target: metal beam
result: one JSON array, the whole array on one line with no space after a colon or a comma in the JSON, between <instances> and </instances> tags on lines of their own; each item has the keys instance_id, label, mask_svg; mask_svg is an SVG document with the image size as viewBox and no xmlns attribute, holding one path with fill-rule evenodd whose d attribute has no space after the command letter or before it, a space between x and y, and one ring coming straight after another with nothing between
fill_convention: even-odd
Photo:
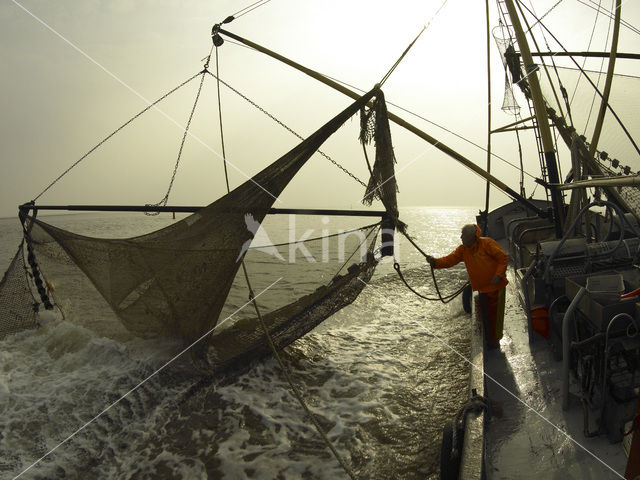
<instances>
[{"instance_id":1,"label":"metal beam","mask_svg":"<svg viewBox=\"0 0 640 480\"><path fill-rule=\"evenodd\" d=\"M506 193L512 198L520 202L540 216L544 218L548 217L548 212L541 210L527 199L516 192L504 183L459 153L433 137L392 113L388 111L388 119L408 130L429 143L439 150L465 166ZM213 32L227 36L245 45L280 61L304 73L355 100L359 99L361 95L328 78L321 74L262 46L216 26Z\"/></svg>"},{"instance_id":2,"label":"metal beam","mask_svg":"<svg viewBox=\"0 0 640 480\"><path fill-rule=\"evenodd\" d=\"M541 92L536 66L533 62L530 49L513 0L504 0L508 11L509 17L515 33L525 69L526 77L529 86L538 128L540 134L548 176L550 183L560 183L559 174L554 144L544 99ZM563 216L564 208L562 196L558 190L551 190L551 195L554 214L554 222L556 229L556 236L561 239L563 232Z\"/></svg>"},{"instance_id":3,"label":"metal beam","mask_svg":"<svg viewBox=\"0 0 640 480\"><path fill-rule=\"evenodd\" d=\"M535 118L535 116L530 116L528 117L520 120L501 127L499 127L491 131L491 133L499 133L503 131L508 131L509 128L526 122ZM524 128L532 128L530 127L521 127Z\"/></svg>"},{"instance_id":4,"label":"metal beam","mask_svg":"<svg viewBox=\"0 0 640 480\"><path fill-rule=\"evenodd\" d=\"M206 207L202 206L155 206L133 205L36 205L29 203L18 206L20 210L27 212L31 210L64 211L105 212L145 212L160 213L164 212L173 213L194 213ZM272 214L322 215L335 216L383 217L387 215L386 211L362 210L330 209L310 209L278 208L272 208L267 213ZM244 209L238 208L237 212L244 211ZM236 208L228 212L235 212Z\"/></svg>"},{"instance_id":5,"label":"metal beam","mask_svg":"<svg viewBox=\"0 0 640 480\"><path fill-rule=\"evenodd\" d=\"M569 52L561 51L559 52L531 52L531 55L535 57L580 57L603 58L610 58L610 52ZM625 59L629 59L640 60L640 54L632 53L617 53L616 56L618 58ZM518 56L521 53L516 52Z\"/></svg>"}]
</instances>

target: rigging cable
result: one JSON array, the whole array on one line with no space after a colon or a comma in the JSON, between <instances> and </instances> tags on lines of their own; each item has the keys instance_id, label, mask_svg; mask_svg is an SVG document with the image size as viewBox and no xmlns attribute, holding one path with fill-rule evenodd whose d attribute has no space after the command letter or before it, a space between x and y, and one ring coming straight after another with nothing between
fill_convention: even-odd
<instances>
[{"instance_id":1,"label":"rigging cable","mask_svg":"<svg viewBox=\"0 0 640 480\"><path fill-rule=\"evenodd\" d=\"M569 124L573 127L573 121L567 91L563 84L553 55L550 58L555 73L568 115L569 119ZM553 10L564 0L560 0L527 29L527 33L531 33L532 38L536 39L533 35L532 29L537 25ZM552 89L558 106L563 117L562 107L559 100L549 74L547 71L547 76ZM542 34L547 50L552 51L543 29L541 29ZM533 2L530 0L532 10L534 10ZM542 61L543 65L545 65L545 72L547 68L543 59ZM561 166L559 162L557 166ZM526 17L523 16L526 22ZM557 140L557 133L556 138Z\"/></svg>"},{"instance_id":2,"label":"rigging cable","mask_svg":"<svg viewBox=\"0 0 640 480\"><path fill-rule=\"evenodd\" d=\"M458 133L403 107L386 100L386 103L427 123L434 126L487 153L487 148L481 146ZM222 80L221 83L239 95L299 138L303 138L296 133L273 116L260 107L254 102ZM491 151L491 156L499 160L505 164L519 171L530 178L536 180L536 176L526 171L522 172L521 168L495 153ZM321 74L326 78L334 81L361 93L366 91L349 83L326 74ZM255 51L254 48L232 40L225 39L226 42L251 50ZM342 169L342 167L329 157L319 150L318 152ZM358 179L357 181L366 187L365 183Z\"/></svg>"},{"instance_id":3,"label":"rigging cable","mask_svg":"<svg viewBox=\"0 0 640 480\"><path fill-rule=\"evenodd\" d=\"M242 93L215 75L210 72L207 72L219 81L223 85L228 88L274 121L299 139L304 141L304 137L299 134L280 120ZM356 181L366 188L367 184L362 181L354 174L341 165L328 155L320 150L316 151Z\"/></svg>"},{"instance_id":4,"label":"rigging cable","mask_svg":"<svg viewBox=\"0 0 640 480\"><path fill-rule=\"evenodd\" d=\"M595 30L597 25L598 17L600 9L601 0L600 0L598 5L598 9L595 17L588 44L587 45L587 51L590 51L592 41L595 34ZM573 103L580 81L582 77L579 75L574 88L570 101L571 105ZM582 62L581 70L585 68L587 60L586 56Z\"/></svg>"},{"instance_id":5,"label":"rigging cable","mask_svg":"<svg viewBox=\"0 0 640 480\"><path fill-rule=\"evenodd\" d=\"M205 77L206 68L200 72L202 76L190 114L187 123L185 127L183 136L178 153L172 176L165 196L157 204L147 204L144 206L166 206L178 169L180 163L181 157L189 130L202 89ZM158 215L159 211L154 214L146 212L149 215Z\"/></svg>"},{"instance_id":6,"label":"rigging cable","mask_svg":"<svg viewBox=\"0 0 640 480\"><path fill-rule=\"evenodd\" d=\"M231 19L236 19L270 2L272 0L259 0L226 18ZM228 21L224 23L229 23Z\"/></svg>"},{"instance_id":7,"label":"rigging cable","mask_svg":"<svg viewBox=\"0 0 640 480\"><path fill-rule=\"evenodd\" d=\"M352 480L357 479L354 473L333 445L314 414L310 410L298 389L295 385L291 376L288 368L284 363L274 343L267 327L263 319L254 294L245 262L243 257L241 264L246 282L249 292L249 299L253 305L259 322L271 350L287 380L288 383L296 398L314 425L316 429L339 463ZM218 103L221 119L221 104L219 92L220 80L218 83ZM224 142L222 119L220 122L221 141ZM222 151L226 169L226 158L224 155L225 149L223 144ZM230 193L230 187L227 180L227 192ZM216 66L219 59L216 54Z\"/></svg>"},{"instance_id":8,"label":"rigging cable","mask_svg":"<svg viewBox=\"0 0 640 480\"><path fill-rule=\"evenodd\" d=\"M638 154L640 154L640 148L635 141L626 127L613 109L609 102L607 106L609 110L631 143ZM572 56L568 56L577 67L601 98L602 98L602 94L587 75L584 69L580 67L580 66ZM539 22L541 26L553 39L561 47L564 52L568 52L568 51L553 34L542 22ZM526 5L522 4L522 5L531 15L535 16Z\"/></svg>"},{"instance_id":9,"label":"rigging cable","mask_svg":"<svg viewBox=\"0 0 640 480\"><path fill-rule=\"evenodd\" d=\"M198 73L189 78L150 104L116 129L83 155L56 178L40 193L31 201L34 202L50 189L55 184L92 153L100 147L111 138L135 120L169 96L193 80L204 72L198 72Z\"/></svg>"},{"instance_id":10,"label":"rigging cable","mask_svg":"<svg viewBox=\"0 0 640 480\"><path fill-rule=\"evenodd\" d=\"M595 103L596 99L596 92L594 92L592 98L591 103L582 134L586 135L588 127ZM611 29L611 21L613 20L609 16L609 22L607 30L607 34L605 40L605 50L608 43L608 41ZM600 80L602 76L602 73L598 73L596 82L596 86L600 84ZM602 71L604 64L605 59L604 56L601 60L599 71ZM596 22L594 22L594 28L595 30L595 25L597 21L597 17L599 14L598 12L596 15Z\"/></svg>"},{"instance_id":11,"label":"rigging cable","mask_svg":"<svg viewBox=\"0 0 640 480\"><path fill-rule=\"evenodd\" d=\"M418 114L398 105L388 101L386 101L387 105L390 105L444 131L469 144L481 150L486 153L487 149L463 136L441 125ZM329 79L337 82L361 93L365 93L365 91L348 83L327 75L322 74ZM491 152L491 156L501 161L507 165L518 170L522 169L495 153ZM524 171L523 173L532 179L536 179L536 176L528 172Z\"/></svg>"},{"instance_id":12,"label":"rigging cable","mask_svg":"<svg viewBox=\"0 0 640 480\"><path fill-rule=\"evenodd\" d=\"M561 3L565 0L558 0L557 2L534 23L524 32L526 33L530 33L533 28L534 27L540 22L552 11Z\"/></svg>"},{"instance_id":13,"label":"rigging cable","mask_svg":"<svg viewBox=\"0 0 640 480\"><path fill-rule=\"evenodd\" d=\"M544 57L541 57L540 60L544 69L546 76L550 86L557 105L560 111L561 117L565 117L562 107L558 97L556 89L551 79L551 76L548 70L548 68L544 60ZM532 31L533 26L530 26L528 21L522 10L522 2L518 0L517 5L523 20L524 21L536 49L539 53L540 49L538 43ZM544 35L544 30L542 30L543 38L548 47L547 39ZM538 19L536 23L541 23ZM553 62L553 55L551 59ZM533 5L532 8L533 11Z\"/></svg>"},{"instance_id":14,"label":"rigging cable","mask_svg":"<svg viewBox=\"0 0 640 480\"><path fill-rule=\"evenodd\" d=\"M518 85L525 96L527 100L527 104L531 117L534 129L538 124L536 117L532 107L531 94L527 81L522 82L527 78L521 76L521 70L519 57L512 55L507 56L508 47L503 54L505 58L503 62L511 74L512 82ZM501 18L500 25L502 38L508 38L504 33L506 29L508 36L510 48L513 50L513 45L517 44L512 34L513 27L509 18L509 14L500 8ZM540 166L540 170L543 179L546 179L547 171L544 159L544 151L540 134L540 130L535 128L535 140L539 155ZM524 179L523 177L524 167L521 142L520 136L517 128L515 128L517 142L520 162L520 187L521 193L524 197ZM517 5L526 23L526 18L518 1ZM521 121L519 109L514 113L519 122ZM547 201L549 199L549 192L547 189L546 194ZM534 187L534 194L537 187L537 181ZM527 21L526 26L531 30ZM502 3L498 0L498 6ZM533 192L530 197L533 198ZM532 72L528 72L527 75Z\"/></svg>"},{"instance_id":15,"label":"rigging cable","mask_svg":"<svg viewBox=\"0 0 640 480\"><path fill-rule=\"evenodd\" d=\"M401 271L400 266L397 261L394 261L394 268L402 281L411 291L421 298L431 301L440 301L446 304L462 293L469 283L467 282L455 292L443 297L438 286L433 267L431 267L431 274L438 297L439 298L433 298L424 296L412 288L406 281ZM406 231L407 230L401 227L398 231L403 234L419 253L423 255L426 259L428 256L416 243Z\"/></svg>"},{"instance_id":16,"label":"rigging cable","mask_svg":"<svg viewBox=\"0 0 640 480\"><path fill-rule=\"evenodd\" d=\"M220 95L221 91L220 86L219 69L219 65L218 48L216 45L215 50L216 73L217 87L217 96L218 104L219 120L221 140L221 144L223 164L227 191L228 192L230 191L230 187L229 180L225 146L224 137L223 121L222 116L221 97Z\"/></svg>"},{"instance_id":17,"label":"rigging cable","mask_svg":"<svg viewBox=\"0 0 640 480\"><path fill-rule=\"evenodd\" d=\"M492 145L491 141L492 121L492 117L491 74L491 34L490 25L489 0L485 0L486 34L487 77L487 154L486 169L487 173L491 174L491 149ZM482 227L483 231L487 231L488 216L490 201L490 189L491 185L488 179L486 185L484 218Z\"/></svg>"},{"instance_id":18,"label":"rigging cable","mask_svg":"<svg viewBox=\"0 0 640 480\"><path fill-rule=\"evenodd\" d=\"M407 47L398 59L384 76L381 80L378 85L381 87L386 81L396 68L405 56L425 30L429 27L432 21L439 13L446 4L448 0L444 0L438 9L432 17L422 29L415 38Z\"/></svg>"},{"instance_id":19,"label":"rigging cable","mask_svg":"<svg viewBox=\"0 0 640 480\"><path fill-rule=\"evenodd\" d=\"M544 68L544 70L560 113L561 117L565 118L565 116L555 87L552 81L551 75L543 57L541 57L541 62ZM518 2L518 7L524 21L528 28L527 32L529 32L532 39L537 50L540 51L537 41L532 31L533 25L529 27L529 23L520 6L521 2ZM559 152L557 145L557 139L559 134L556 130L553 139L557 160L558 176L562 179L561 163L559 157ZM550 59L551 61L562 93L565 90L560 79L553 55ZM550 50L548 41L546 37L543 29L541 29L543 38L548 50ZM545 15L551 11L550 9L543 17L536 21L535 25L541 22ZM534 11L533 2L530 0L531 6L531 10Z\"/></svg>"},{"instance_id":20,"label":"rigging cable","mask_svg":"<svg viewBox=\"0 0 640 480\"><path fill-rule=\"evenodd\" d=\"M540 57L540 60L544 68L550 86L561 116L565 117L557 92L550 75L548 67L544 61L544 57ZM544 17L544 15L530 27L529 23L521 9L519 9L528 28L527 32L529 32L531 37L538 52L540 52L540 48L532 30L534 25L537 25ZM556 66L554 56L551 56L550 59L561 89L563 88ZM550 50L549 44L543 29L541 29L543 39L548 50ZM531 10L535 12L532 0L530 0L531 6ZM559 161L557 165L561 165Z\"/></svg>"},{"instance_id":21,"label":"rigging cable","mask_svg":"<svg viewBox=\"0 0 640 480\"><path fill-rule=\"evenodd\" d=\"M399 64L404 58L405 56L421 35L426 30L427 26L425 25L415 38L396 61L386 74L382 78L378 85L381 87L383 85Z\"/></svg>"},{"instance_id":22,"label":"rigging cable","mask_svg":"<svg viewBox=\"0 0 640 480\"><path fill-rule=\"evenodd\" d=\"M596 1L590 0L589 1L592 5L587 4L584 0L576 0L580 3L591 9L595 10L603 15L607 16L610 18L614 18L615 14L601 6L599 1L597 8L594 6ZM640 36L640 29L639 29L629 22L625 20L621 19L620 24L625 27L634 33Z\"/></svg>"}]
</instances>

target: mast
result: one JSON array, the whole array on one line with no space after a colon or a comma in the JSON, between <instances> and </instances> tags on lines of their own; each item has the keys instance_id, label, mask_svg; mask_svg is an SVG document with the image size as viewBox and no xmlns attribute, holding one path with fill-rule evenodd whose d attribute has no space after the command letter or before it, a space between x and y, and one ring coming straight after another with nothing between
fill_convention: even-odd
<instances>
[{"instance_id":1,"label":"mast","mask_svg":"<svg viewBox=\"0 0 640 480\"><path fill-rule=\"evenodd\" d=\"M491 137L492 133L491 120L491 110L492 106L491 89L491 47L490 19L489 12L489 0L485 0L486 24L486 46L487 68L487 165L486 169L487 173L491 173ZM487 229L490 197L490 182L487 182L486 187L486 192L484 218L484 224L482 228L485 234L488 235Z\"/></svg>"},{"instance_id":2,"label":"mast","mask_svg":"<svg viewBox=\"0 0 640 480\"><path fill-rule=\"evenodd\" d=\"M548 175L550 183L555 184L560 183L555 151L550 127L546 111L546 106L542 95L538 78L536 74L537 68L533 61L530 49L524 32L514 5L513 0L504 0L509 14L526 72L526 78L529 84L537 123L541 138ZM551 188L551 196L554 214L555 231L558 238L562 237L563 231L563 202L562 195L557 189Z\"/></svg>"},{"instance_id":3,"label":"mast","mask_svg":"<svg viewBox=\"0 0 640 480\"><path fill-rule=\"evenodd\" d=\"M616 7L614 25L613 35L609 59L607 75L599 112L589 148L589 153L594 156L602 129L612 83L616 59L620 25L622 0L616 0Z\"/></svg>"},{"instance_id":4,"label":"mast","mask_svg":"<svg viewBox=\"0 0 640 480\"><path fill-rule=\"evenodd\" d=\"M541 209L496 178L456 151L389 111L388 118L398 125L408 130L429 143L439 150L460 163L494 185L538 215L544 218L548 217L548 213ZM328 78L317 72L249 40L227 31L215 25L212 32L215 41L221 41L220 37L216 40L216 34L222 34L288 65L327 85L353 99L359 99L361 95Z\"/></svg>"}]
</instances>

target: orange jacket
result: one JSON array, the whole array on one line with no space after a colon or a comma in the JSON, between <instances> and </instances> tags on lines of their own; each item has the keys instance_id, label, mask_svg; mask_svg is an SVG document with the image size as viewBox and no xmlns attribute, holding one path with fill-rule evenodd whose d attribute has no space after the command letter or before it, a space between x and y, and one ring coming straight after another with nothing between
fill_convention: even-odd
<instances>
[{"instance_id":1,"label":"orange jacket","mask_svg":"<svg viewBox=\"0 0 640 480\"><path fill-rule=\"evenodd\" d=\"M499 290L507 285L506 273L509 257L498 243L494 240L490 238L480 236L481 232L480 228L476 225L476 241L472 247L467 247L463 245L458 246L452 253L444 257L435 259L435 263L434 268L448 268L457 264L462 261L465 263L472 289L481 293L486 293ZM496 285L492 284L492 280L495 275L501 276L501 281Z\"/></svg>"}]
</instances>

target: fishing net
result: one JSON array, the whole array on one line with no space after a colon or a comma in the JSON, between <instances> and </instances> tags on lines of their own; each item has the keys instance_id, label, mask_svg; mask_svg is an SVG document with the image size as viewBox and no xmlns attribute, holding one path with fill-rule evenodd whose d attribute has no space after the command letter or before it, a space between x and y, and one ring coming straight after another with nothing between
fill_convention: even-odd
<instances>
[{"instance_id":1,"label":"fishing net","mask_svg":"<svg viewBox=\"0 0 640 480\"><path fill-rule=\"evenodd\" d=\"M392 218L397 221L399 216L396 195L398 189L394 171L395 157L393 151L390 129L387 119L387 110L384 96L381 92L376 98L373 107L367 112L363 111L361 117L361 132L360 139L364 146L374 140L376 148L376 156L374 165L371 169L371 175L363 201L364 205L371 205L374 198L380 199Z\"/></svg>"},{"instance_id":2,"label":"fishing net","mask_svg":"<svg viewBox=\"0 0 640 480\"><path fill-rule=\"evenodd\" d=\"M322 223L320 217L304 216L268 215L242 257L260 313L277 349L282 348L311 330L328 317L353 301L368 282L375 270L374 250L379 241L380 224L376 223L357 228L342 228L357 222L350 218L332 220L337 233L320 232L320 236L311 236ZM46 275L46 282L55 288L55 304L71 319L85 324L84 316L90 316L101 322L114 318L104 312L113 310L127 329L138 337L174 337L176 332L161 322L164 316L150 324L145 316L138 322L131 322L131 316L123 317L119 312L111 308L59 242L36 223L31 231L30 240L39 266ZM194 345L192 358L204 369L215 371L242 368L254 360L270 353L263 329L258 320L244 273L241 269L236 271L217 321L209 324L213 334ZM182 284L184 295L189 296L195 278ZM184 266L192 255L176 251ZM33 311L33 298L20 309L28 313ZM272 243L281 237L295 239L284 243ZM214 256L219 252L210 249L209 255ZM207 303L209 297L195 301ZM153 312L159 311L159 306L154 306ZM197 339L184 339L190 342Z\"/></svg>"},{"instance_id":3,"label":"fishing net","mask_svg":"<svg viewBox=\"0 0 640 480\"><path fill-rule=\"evenodd\" d=\"M325 319L353 301L367 284L374 272L377 262L374 256L374 248L377 243L379 223L329 236L325 236L296 243L287 243L274 246L251 248L245 257L245 263L255 295L261 294L256 300L263 320L276 347L280 349L310 331ZM271 349L265 339L263 328L257 318L253 305L248 305L250 293L243 275L238 274L227 302L220 317L221 321L211 338L208 354L208 364L215 370L243 367L251 360L269 354Z\"/></svg>"},{"instance_id":4,"label":"fishing net","mask_svg":"<svg viewBox=\"0 0 640 480\"><path fill-rule=\"evenodd\" d=\"M549 116L571 153L574 173L579 173L575 161L581 162L584 168L582 177L620 176L640 173L640 148L631 135L638 130L637 112L640 102L635 94L640 86L640 78L626 75L614 75L608 103L611 108L607 110L595 153L589 154L589 141L594 132L602 97L596 90L603 90L606 74L565 67L549 63L546 70L541 68L537 73ZM517 83L526 97L531 96L526 80L518 82L522 71L519 55L514 55L513 43L501 37L501 30L495 29L494 34L506 71L511 72L512 82ZM603 188L607 198L619 204L627 211L640 218L640 190L636 185ZM587 201L584 192L575 191L572 195L569 218ZM510 100L513 92L507 93L508 87L505 92L505 104L502 108L513 112L517 104ZM574 180L579 180L581 175L574 175Z\"/></svg>"},{"instance_id":5,"label":"fishing net","mask_svg":"<svg viewBox=\"0 0 640 480\"><path fill-rule=\"evenodd\" d=\"M518 82L521 77L519 59L517 55L513 55L515 51L512 40L508 38L503 37L506 33L502 28L498 27L493 29L492 33L501 57L505 71L505 83L502 110L510 114L519 115L520 111L520 107L513 92L513 83ZM508 77L511 73L512 80Z\"/></svg>"},{"instance_id":6,"label":"fishing net","mask_svg":"<svg viewBox=\"0 0 640 480\"><path fill-rule=\"evenodd\" d=\"M30 284L32 277L29 271L25 265L23 249L23 243L21 243L0 283L0 336L0 340L7 335L38 326L37 310L39 305L33 296Z\"/></svg>"},{"instance_id":7,"label":"fishing net","mask_svg":"<svg viewBox=\"0 0 640 480\"><path fill-rule=\"evenodd\" d=\"M558 66L550 71L551 81L541 74L541 87L547 104L556 111L558 115L563 115L567 125L573 126L578 134L584 136L588 142L591 139L600 107L601 98L595 90L593 84L602 92L606 75L600 72L586 71L582 73L577 69ZM602 157L598 155L597 160L605 167L616 173L624 174L625 167L629 167L628 173L637 173L640 169L640 154L611 112L607 112L598 144L598 153L606 152ZM640 108L640 100L636 94L640 89L640 78L626 75L614 75L608 102L624 127L632 134L638 131L637 113ZM559 92L561 84L566 91L570 104L569 110ZM552 90L552 85L558 94L557 99Z\"/></svg>"},{"instance_id":8,"label":"fishing net","mask_svg":"<svg viewBox=\"0 0 640 480\"><path fill-rule=\"evenodd\" d=\"M591 83L576 69L557 67L554 71L557 75L552 75L552 84L548 81L540 82L545 100L553 111L549 110L550 116L566 144L571 149L572 157L578 157L584 166L585 173L592 177L635 175L640 171L640 155L632 137L623 130L633 133L637 130L637 118L638 100L630 93L640 88L640 78L620 75L614 76L609 102L619 121L608 111L604 121L596 152L593 156L589 154L589 139L592 134L598 112L601 97L595 91L591 82L601 88L605 78L598 72L585 72ZM640 218L640 190L636 185L603 188L607 198L619 204L627 211ZM553 84L558 92L561 85L567 90L567 96L570 100L570 107L559 105L551 88Z\"/></svg>"},{"instance_id":9,"label":"fishing net","mask_svg":"<svg viewBox=\"0 0 640 480\"><path fill-rule=\"evenodd\" d=\"M326 139L379 92L375 90L363 96L289 152L228 194L201 210L164 228L147 234L124 239L95 238L77 234L42 221L34 216L24 217L29 243L33 245L44 272L60 272L60 279L52 280L60 297L59 285L66 283L72 263L80 269L129 331L140 337L166 336L181 339L188 344L198 341L223 320L224 324L205 342L199 342L199 351L204 355L208 342L212 368L222 368L266 353L264 335L255 319L248 319L234 311L248 305L248 289L242 295L242 275L238 275L243 259L265 321L278 347L284 346L310 330L326 317L353 301L373 272L376 263L372 255L378 225L371 225L333 236L326 235L254 248L252 242L271 206L289 182ZM390 215L397 218L394 187L393 198L387 198L382 188L379 193ZM338 242L333 255L327 245L332 237ZM393 175L393 155L386 159L392 165L383 170ZM380 115L375 124L388 123L386 116ZM79 295L78 284L71 287L72 295ZM301 253L292 259L291 251Z\"/></svg>"}]
</instances>

